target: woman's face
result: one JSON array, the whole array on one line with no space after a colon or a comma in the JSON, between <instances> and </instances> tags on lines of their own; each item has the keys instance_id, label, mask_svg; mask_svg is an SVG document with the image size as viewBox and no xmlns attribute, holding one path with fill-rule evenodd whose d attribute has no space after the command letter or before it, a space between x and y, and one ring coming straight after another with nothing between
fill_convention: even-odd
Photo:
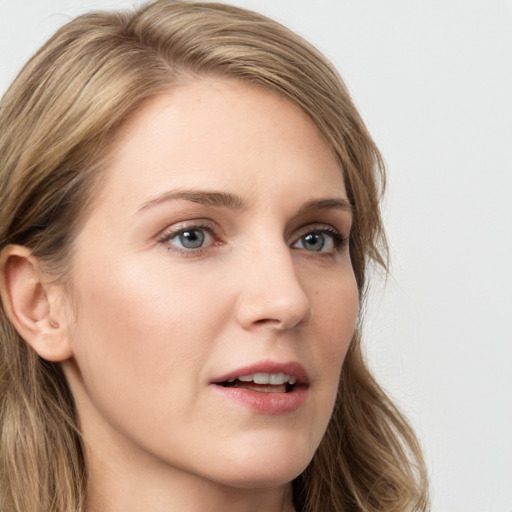
<instances>
[{"instance_id":1,"label":"woman's face","mask_svg":"<svg viewBox=\"0 0 512 512\"><path fill-rule=\"evenodd\" d=\"M309 463L326 429L336 396L340 371L355 325L358 307L358 292L348 250L351 215L339 163L311 120L296 105L266 89L230 80L203 79L181 87L148 103L123 129L106 171L105 183L76 239L75 258L71 277L74 313L69 313L69 338L74 356L63 365L76 401L84 434L92 454L101 453L104 460L122 459L145 469L163 468L236 487L262 487L291 481Z\"/></svg>"}]
</instances>

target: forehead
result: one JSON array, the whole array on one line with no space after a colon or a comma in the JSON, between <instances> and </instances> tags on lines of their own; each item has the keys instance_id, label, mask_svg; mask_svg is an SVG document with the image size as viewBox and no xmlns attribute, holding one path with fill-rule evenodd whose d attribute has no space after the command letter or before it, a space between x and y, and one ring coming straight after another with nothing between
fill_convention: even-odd
<instances>
[{"instance_id":1,"label":"forehead","mask_svg":"<svg viewBox=\"0 0 512 512\"><path fill-rule=\"evenodd\" d=\"M283 96L262 87L230 79L208 78L194 81L178 87L144 105L120 130L115 147L106 170L106 190L116 186L151 195L162 193L162 188L225 188L238 193L245 187L248 191L257 186L277 187L289 184L290 180L315 186L320 194L332 193L334 189L344 193L343 177L337 158L314 123L299 107Z\"/></svg>"}]
</instances>

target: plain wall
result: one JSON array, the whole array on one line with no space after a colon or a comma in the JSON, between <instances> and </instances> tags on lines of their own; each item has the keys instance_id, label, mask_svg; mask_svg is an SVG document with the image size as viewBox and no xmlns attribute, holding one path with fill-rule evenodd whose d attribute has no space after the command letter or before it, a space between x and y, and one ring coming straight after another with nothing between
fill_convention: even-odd
<instances>
[{"instance_id":1,"label":"plain wall","mask_svg":"<svg viewBox=\"0 0 512 512\"><path fill-rule=\"evenodd\" d=\"M380 380L410 418L423 443L432 478L434 512L512 512L512 164L512 0L238 0L231 3L261 11L283 22L317 45L337 65L388 164L388 188L384 208L392 255L391 273L385 288L376 278L373 299L367 314L366 340L369 360ZM83 0L0 0L0 94L4 91L23 63L59 25L87 9L134 5L131 1Z\"/></svg>"}]
</instances>

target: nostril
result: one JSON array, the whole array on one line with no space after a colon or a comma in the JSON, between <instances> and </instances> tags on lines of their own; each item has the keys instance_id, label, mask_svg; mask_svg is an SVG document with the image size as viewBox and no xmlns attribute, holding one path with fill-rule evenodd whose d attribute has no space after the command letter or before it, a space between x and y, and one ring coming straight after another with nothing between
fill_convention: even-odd
<instances>
[{"instance_id":1,"label":"nostril","mask_svg":"<svg viewBox=\"0 0 512 512\"><path fill-rule=\"evenodd\" d=\"M264 318L255 321L254 324L258 324L273 323L277 325L281 324L283 322L279 319L275 319L269 318L268 319Z\"/></svg>"}]
</instances>

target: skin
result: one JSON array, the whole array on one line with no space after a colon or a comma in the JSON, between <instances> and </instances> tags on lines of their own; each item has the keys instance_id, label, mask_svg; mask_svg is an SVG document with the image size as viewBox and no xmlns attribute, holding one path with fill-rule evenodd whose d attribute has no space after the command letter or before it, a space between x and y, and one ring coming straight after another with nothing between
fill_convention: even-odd
<instances>
[{"instance_id":1,"label":"skin","mask_svg":"<svg viewBox=\"0 0 512 512\"><path fill-rule=\"evenodd\" d=\"M290 481L307 466L323 436L332 411L342 364L354 329L358 307L358 292L346 242L337 247L337 239L349 236L352 213L341 205L347 198L339 163L314 124L296 105L270 91L229 79L201 79L180 87L144 106L121 131L107 168L102 190L76 238L69 296L55 301L51 313L59 322L52 327L66 333L69 355L62 364L77 405L92 475L88 511L212 512L231 510L246 512L292 510ZM287 415L262 414L222 396L211 381L235 369L263 360L301 363L309 375L307 398L302 408ZM200 229L206 240L201 248L187 249L179 235L185 230ZM195 192L213 191L236 196L236 204L204 204L205 198ZM307 203L335 198L340 204L313 208L300 212ZM308 234L316 235L324 245L317 251L305 242ZM195 197L176 197L192 191Z\"/></svg>"}]
</instances>

